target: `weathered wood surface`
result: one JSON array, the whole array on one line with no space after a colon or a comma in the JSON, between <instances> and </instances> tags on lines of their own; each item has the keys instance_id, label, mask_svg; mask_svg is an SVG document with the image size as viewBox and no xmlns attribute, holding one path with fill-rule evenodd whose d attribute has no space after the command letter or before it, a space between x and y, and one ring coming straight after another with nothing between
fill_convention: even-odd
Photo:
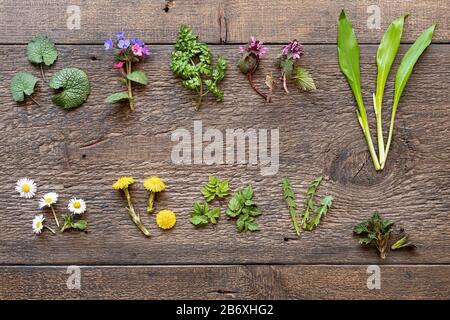
<instances>
[{"instance_id":1,"label":"weathered wood surface","mask_svg":"<svg viewBox=\"0 0 450 320\"><path fill-rule=\"evenodd\" d=\"M448 160L450 149L450 52L447 1L378 1L382 16L382 30L368 30L366 26L368 1L259 1L257 13L244 1L170 1L168 12L163 11L165 1L131 1L128 9L125 2L55 1L33 1L20 3L0 0L0 54L4 61L0 67L0 229L0 298L132 298L432 298L449 298L450 228L450 164ZM337 15L344 6L356 29L361 45L362 79L366 106L370 109L376 71L374 60L378 42L389 21L401 14L410 12L403 41L410 42L434 20L439 23L434 42L418 63L402 98L396 122L393 144L386 169L379 174L374 171L354 112L355 106L351 93L338 67L335 40ZM229 129L280 129L280 167L277 176L262 177L258 166L234 165L173 165L170 156L174 144L169 137L175 129L184 128L192 132L194 120L201 120L204 128ZM24 44L37 32L44 32L57 41L60 55L55 65L45 71L48 77L65 66L81 67L88 73L92 87L90 98L82 107L67 113L51 103L52 90L40 80L35 97L43 106L38 108L30 101L19 104L13 103L9 91L10 78L17 71L30 71L39 77L39 70L27 63ZM273 103L267 104L256 96L236 67L239 45L253 33L271 44L255 80L264 86L264 74L276 71L271 64L286 41L296 37L307 43L303 63L313 74L319 90L306 94L293 89L288 97L278 89ZM194 98L173 76L169 68L171 46L180 23L191 25L205 42L230 45L211 45L212 53L224 55L230 64L224 84L225 100L221 105L207 98L201 111L194 112ZM238 234L232 221L223 216L217 226L196 229L188 222L192 202L203 199L199 191L210 173L229 179L233 191L251 182L263 214L258 220L263 231L250 234ZM150 77L150 87L136 89L136 112L130 113L126 107L105 105L104 97L123 88L115 81L111 55L101 45L104 38L122 29L153 43L151 58L140 66ZM35 178L40 192L57 191L61 196L58 213L65 213L67 200L75 194L88 201L88 232L34 236L31 232L31 219L39 212L36 200L19 199L14 190L15 181L24 176ZM169 232L158 231L153 218L143 213L143 220L155 236L151 239L144 238L126 215L124 198L110 187L112 183L121 174L133 175L139 182L155 173L167 181L168 189L158 199L158 209L170 208L177 212L177 226ZM328 176L319 193L334 195L335 202L332 210L315 232L294 237L289 215L280 192L280 177L289 176L301 200L308 184L318 173ZM400 251L389 255L387 261L381 261L373 250L361 248L352 234L354 224L370 215L376 209L408 230L418 247L415 251ZM81 292L68 291L65 286L67 264L87 265L83 272L89 279ZM365 266L369 264L382 264L384 287L381 292L367 291ZM81 30L67 30L65 10L68 4L81 6L82 18ZM144 213L147 194L140 183L132 191L135 205ZM385 107L392 105L393 73L386 88ZM208 272L191 275L200 269L213 272L211 276ZM307 274L313 274L317 282L311 282ZM408 44L399 49L404 54Z\"/></svg>"},{"instance_id":2,"label":"weathered wood surface","mask_svg":"<svg viewBox=\"0 0 450 320\"><path fill-rule=\"evenodd\" d=\"M223 86L227 96L221 105L208 99L200 113L193 110L194 99L171 74L168 65L171 46L155 46L153 57L142 66L150 77L149 89L136 90L136 112L130 113L126 107L105 105L103 101L108 94L122 87L115 82L111 57L99 46L59 46L60 57L56 65L46 72L48 76L65 66L76 66L86 70L92 82L92 92L87 103L78 109L68 112L51 105L51 91L40 82L36 98L43 105L40 109L30 102L18 105L10 100L7 85L15 70L34 70L23 57L24 46L1 47L0 55L13 54L18 60L3 66L0 81L2 87L0 113L2 152L0 156L3 177L1 206L3 211L0 260L4 264L69 264L73 263L94 264L275 263L379 263L375 251L361 249L352 235L353 225L378 209L411 232L413 241L420 247L415 253L399 252L389 257L389 263L449 263L450 253L448 220L450 183L448 162L450 117L448 84L450 80L450 53L448 45L432 46L420 62L406 90L399 110L393 147L386 170L376 174L367 156L366 147L355 116L352 96L338 69L335 46L306 46L305 65L309 65L318 85L317 92L306 94L294 90L288 97L278 93L272 104L267 104L253 93L243 76L232 65ZM174 143L170 141L170 134L179 127L193 132L193 120L203 120L203 127L257 129L280 128L280 169L276 176L262 177L259 167L243 165L173 165L170 156ZM236 234L234 223L223 217L217 226L195 230L188 220L192 202L202 199L200 188L209 174L216 174L229 179L233 190L252 182L256 191L256 200L264 213L259 219L263 231L251 234ZM36 200L22 200L14 193L14 181L23 176L34 177L39 185L39 193L56 190L62 196L58 211L63 214L68 198L76 194L88 201L89 233L69 233L53 237L49 233L37 238L30 232L30 219L38 212ZM148 175L157 174L166 180L169 189L159 197L158 208L171 208L178 213L177 228L168 232L157 231L153 217L142 217L154 233L155 239L145 239L132 223L124 210L125 202L120 193L111 189L112 182L121 174L131 174L141 182ZM329 193L336 199L333 209L316 231L294 240L290 219L280 189L281 176L290 176L302 202L306 186L313 177L322 173L330 177L320 190ZM370 97L375 71L372 61L376 46L363 46L362 72L366 99ZM136 206L144 211L147 193L140 184L132 190ZM230 62L234 61L238 46L212 46L213 51L224 55ZM271 60L282 47L271 45L267 61ZM391 81L386 97L392 97ZM263 64L266 71L271 70L268 62ZM262 71L258 80L262 82Z\"/></svg>"},{"instance_id":3,"label":"weathered wood surface","mask_svg":"<svg viewBox=\"0 0 450 320\"><path fill-rule=\"evenodd\" d=\"M381 289L369 290L367 286L367 266L331 266L321 265L301 266L231 265L229 266L144 266L122 267L97 267L93 266L81 267L80 290L68 289L67 282L70 275L65 267L0 267L2 278L0 285L0 299L6 299L12 296L21 299L93 299L190 299L194 300L209 299L390 299L448 299L450 292L450 266L395 266L389 265L380 267ZM40 285L35 285L38 278Z\"/></svg>"},{"instance_id":4,"label":"weathered wood surface","mask_svg":"<svg viewBox=\"0 0 450 320\"><path fill-rule=\"evenodd\" d=\"M288 0L276 1L264 0L252 1L230 0L136 0L132 1L108 0L91 1L73 0L25 1L21 4L13 0L0 0L0 43L27 43L33 34L39 32L49 34L59 43L73 43L98 44L115 32L123 30L153 43L171 43L175 40L180 23L192 26L204 41L211 43L245 43L252 34L269 43L285 43L295 38L306 43L327 43L334 44L336 40L336 22L341 9L345 8L354 25L360 42L378 42L389 23L396 17L409 13L403 40L411 43L427 27L435 21L440 23L433 41L448 42L450 37L450 29L448 15L450 8L450 2L446 0L399 1L385 0L374 1L370 0ZM80 30L69 30L66 24L72 13L67 13L68 6L78 6L81 14ZM373 13L370 8L374 5L378 6L381 19L381 28L369 30L366 22Z\"/></svg>"}]
</instances>

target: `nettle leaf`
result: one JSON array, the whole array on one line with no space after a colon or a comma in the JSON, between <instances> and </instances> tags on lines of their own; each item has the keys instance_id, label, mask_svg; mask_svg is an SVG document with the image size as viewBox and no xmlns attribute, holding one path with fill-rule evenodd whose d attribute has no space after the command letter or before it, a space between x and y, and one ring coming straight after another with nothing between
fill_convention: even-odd
<instances>
[{"instance_id":1,"label":"nettle leaf","mask_svg":"<svg viewBox=\"0 0 450 320\"><path fill-rule=\"evenodd\" d=\"M140 84L144 85L148 85L148 80L146 75L143 71L139 70L136 70L127 75L127 79Z\"/></svg>"},{"instance_id":2,"label":"nettle leaf","mask_svg":"<svg viewBox=\"0 0 450 320\"><path fill-rule=\"evenodd\" d=\"M75 108L79 106L86 101L90 91L90 86L87 74L83 71L77 68L66 68L59 71L54 75L52 77L49 82L49 86L56 90L61 89L63 90L53 96L53 102L57 105L66 109Z\"/></svg>"},{"instance_id":3,"label":"nettle leaf","mask_svg":"<svg viewBox=\"0 0 450 320\"><path fill-rule=\"evenodd\" d=\"M105 100L106 103L114 103L123 100L128 100L129 98L128 92L117 92L119 93L114 93L107 97Z\"/></svg>"},{"instance_id":4,"label":"nettle leaf","mask_svg":"<svg viewBox=\"0 0 450 320\"><path fill-rule=\"evenodd\" d=\"M52 65L58 57L58 53L53 41L44 35L36 35L27 46L27 52L28 60L32 63L37 63L35 64L43 63L48 66Z\"/></svg>"},{"instance_id":5,"label":"nettle leaf","mask_svg":"<svg viewBox=\"0 0 450 320\"><path fill-rule=\"evenodd\" d=\"M15 102L21 102L25 100L25 96L29 96L34 93L34 89L36 84L38 80L36 77L29 73L25 72L19 72L12 78L10 86L11 93Z\"/></svg>"}]
</instances>

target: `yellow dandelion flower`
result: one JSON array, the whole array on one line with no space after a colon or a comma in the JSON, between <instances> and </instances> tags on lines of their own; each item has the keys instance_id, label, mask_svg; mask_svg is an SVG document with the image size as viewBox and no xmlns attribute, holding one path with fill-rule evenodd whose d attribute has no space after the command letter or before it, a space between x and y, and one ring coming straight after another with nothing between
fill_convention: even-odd
<instances>
[{"instance_id":1,"label":"yellow dandelion flower","mask_svg":"<svg viewBox=\"0 0 450 320\"><path fill-rule=\"evenodd\" d=\"M135 182L134 178L129 176L122 176L124 177L120 177L113 185L113 189L118 190L122 190L127 188L132 184Z\"/></svg>"},{"instance_id":2,"label":"yellow dandelion flower","mask_svg":"<svg viewBox=\"0 0 450 320\"><path fill-rule=\"evenodd\" d=\"M163 181L158 177L157 176L153 176L151 177L146 179L143 184L145 189L146 189L151 192L160 192L164 190L166 186L165 185Z\"/></svg>"},{"instance_id":3,"label":"yellow dandelion flower","mask_svg":"<svg viewBox=\"0 0 450 320\"><path fill-rule=\"evenodd\" d=\"M176 222L176 216L174 212L170 210L161 210L156 216L156 222L158 226L162 229L169 229L173 228Z\"/></svg>"}]
</instances>

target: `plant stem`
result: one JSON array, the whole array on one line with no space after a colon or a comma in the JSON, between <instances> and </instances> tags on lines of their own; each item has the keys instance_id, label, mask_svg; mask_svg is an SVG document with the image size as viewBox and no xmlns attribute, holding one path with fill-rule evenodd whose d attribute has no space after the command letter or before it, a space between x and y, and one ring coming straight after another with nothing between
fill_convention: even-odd
<instances>
[{"instance_id":1,"label":"plant stem","mask_svg":"<svg viewBox=\"0 0 450 320\"><path fill-rule=\"evenodd\" d=\"M127 211L129 215L132 219L135 224L145 236L149 237L152 235L151 234L145 227L142 223L140 219L140 213L136 212L131 201L131 197L127 187L126 189L125 187L124 191L127 201L128 204Z\"/></svg>"},{"instance_id":2,"label":"plant stem","mask_svg":"<svg viewBox=\"0 0 450 320\"><path fill-rule=\"evenodd\" d=\"M40 63L40 69L42 77L44 82L46 82L46 79L45 74L43 69L43 65L44 64Z\"/></svg>"},{"instance_id":3,"label":"plant stem","mask_svg":"<svg viewBox=\"0 0 450 320\"><path fill-rule=\"evenodd\" d=\"M202 99L204 94L203 93L203 88L202 79L200 82L200 88L198 92L197 104L196 105L195 109L197 112L200 108L202 104Z\"/></svg>"},{"instance_id":4,"label":"plant stem","mask_svg":"<svg viewBox=\"0 0 450 320\"><path fill-rule=\"evenodd\" d=\"M60 224L57 217L54 209L52 205L50 205L51 210L53 214L55 220L58 228L60 227Z\"/></svg>"},{"instance_id":5,"label":"plant stem","mask_svg":"<svg viewBox=\"0 0 450 320\"><path fill-rule=\"evenodd\" d=\"M396 112L398 105L398 103L395 103L394 101L394 103L391 116L390 125L389 127L388 138L385 150L385 154L383 159L380 159L381 167L381 169L383 169L385 165L392 140L393 131L395 119Z\"/></svg>"},{"instance_id":6,"label":"plant stem","mask_svg":"<svg viewBox=\"0 0 450 320\"><path fill-rule=\"evenodd\" d=\"M134 104L133 100L134 100L132 92L132 81L128 79L127 78L127 82L128 94L130 110L133 111L134 109ZM126 63L126 70L128 76L131 72L131 61L127 60Z\"/></svg>"},{"instance_id":7,"label":"plant stem","mask_svg":"<svg viewBox=\"0 0 450 320\"><path fill-rule=\"evenodd\" d=\"M286 94L289 94L289 91L287 87L287 79L285 74L283 72L282 80L283 84L283 88Z\"/></svg>"},{"instance_id":8,"label":"plant stem","mask_svg":"<svg viewBox=\"0 0 450 320\"><path fill-rule=\"evenodd\" d=\"M50 231L54 234L56 234L56 232L51 228L47 226L44 226L44 228L48 229Z\"/></svg>"},{"instance_id":9,"label":"plant stem","mask_svg":"<svg viewBox=\"0 0 450 320\"><path fill-rule=\"evenodd\" d=\"M268 100L267 95L259 90L253 82L253 78L252 77L253 73L251 72L250 71L247 75L248 82L249 82L253 90L257 93L267 101Z\"/></svg>"},{"instance_id":10,"label":"plant stem","mask_svg":"<svg viewBox=\"0 0 450 320\"><path fill-rule=\"evenodd\" d=\"M42 107L41 106L31 95L30 98L38 107Z\"/></svg>"},{"instance_id":11,"label":"plant stem","mask_svg":"<svg viewBox=\"0 0 450 320\"><path fill-rule=\"evenodd\" d=\"M377 127L377 136L378 148L380 165L381 167L381 162L383 162L385 158L384 140L383 136L382 119L382 103L381 99L377 99L377 98L374 93L373 98L374 108L376 117Z\"/></svg>"},{"instance_id":12,"label":"plant stem","mask_svg":"<svg viewBox=\"0 0 450 320\"><path fill-rule=\"evenodd\" d=\"M147 211L148 213L152 213L154 209L154 201L156 194L155 192L150 192L149 198L148 201Z\"/></svg>"}]
</instances>

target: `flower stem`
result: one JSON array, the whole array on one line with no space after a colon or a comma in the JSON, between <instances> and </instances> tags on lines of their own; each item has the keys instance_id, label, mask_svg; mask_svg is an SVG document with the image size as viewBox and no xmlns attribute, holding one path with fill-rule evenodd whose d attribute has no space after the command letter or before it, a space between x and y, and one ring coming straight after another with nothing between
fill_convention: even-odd
<instances>
[{"instance_id":1,"label":"flower stem","mask_svg":"<svg viewBox=\"0 0 450 320\"><path fill-rule=\"evenodd\" d=\"M51 210L53 214L55 220L58 228L60 227L60 223L59 222L56 214L54 209L52 205L50 205Z\"/></svg>"},{"instance_id":2,"label":"flower stem","mask_svg":"<svg viewBox=\"0 0 450 320\"><path fill-rule=\"evenodd\" d=\"M283 83L283 88L286 94L289 94L289 91L287 87L287 79L285 74L283 73L282 81Z\"/></svg>"},{"instance_id":3,"label":"flower stem","mask_svg":"<svg viewBox=\"0 0 450 320\"><path fill-rule=\"evenodd\" d=\"M40 69L42 77L44 82L46 82L46 79L45 74L43 69L43 65L44 64L40 63Z\"/></svg>"},{"instance_id":4,"label":"flower stem","mask_svg":"<svg viewBox=\"0 0 450 320\"><path fill-rule=\"evenodd\" d=\"M268 101L267 95L259 90L253 82L253 74L254 73L250 72L247 74L247 78L249 83L254 91L262 97L267 101Z\"/></svg>"},{"instance_id":5,"label":"flower stem","mask_svg":"<svg viewBox=\"0 0 450 320\"><path fill-rule=\"evenodd\" d=\"M148 213L152 213L154 209L154 202L156 194L155 192L150 192L149 198L148 201L147 211Z\"/></svg>"},{"instance_id":6,"label":"flower stem","mask_svg":"<svg viewBox=\"0 0 450 320\"><path fill-rule=\"evenodd\" d=\"M132 204L131 199L131 197L128 188L123 189L127 200L128 206L127 208L126 208L129 215L132 219L135 224L141 231L145 236L149 237L152 235L151 234L145 227L142 223L140 219L140 213L136 212Z\"/></svg>"},{"instance_id":7,"label":"flower stem","mask_svg":"<svg viewBox=\"0 0 450 320\"><path fill-rule=\"evenodd\" d=\"M127 82L128 94L130 110L133 111L134 109L134 101L132 90L132 81L128 79L127 78ZM131 61L127 60L126 63L126 70L128 76L131 72Z\"/></svg>"},{"instance_id":8,"label":"flower stem","mask_svg":"<svg viewBox=\"0 0 450 320\"><path fill-rule=\"evenodd\" d=\"M44 228L48 229L50 231L54 234L56 234L56 232L51 228L47 226L44 226Z\"/></svg>"},{"instance_id":9,"label":"flower stem","mask_svg":"<svg viewBox=\"0 0 450 320\"><path fill-rule=\"evenodd\" d=\"M201 80L200 82L200 88L198 92L197 104L195 108L195 109L197 112L200 108L202 104L202 99L204 95L203 92L203 85Z\"/></svg>"},{"instance_id":10,"label":"flower stem","mask_svg":"<svg viewBox=\"0 0 450 320\"><path fill-rule=\"evenodd\" d=\"M377 138L379 155L380 167L383 160L384 162L385 156L384 140L383 136L382 119L382 115L381 100L376 98L375 94L374 93L373 98L374 108L376 117L377 127Z\"/></svg>"}]
</instances>

